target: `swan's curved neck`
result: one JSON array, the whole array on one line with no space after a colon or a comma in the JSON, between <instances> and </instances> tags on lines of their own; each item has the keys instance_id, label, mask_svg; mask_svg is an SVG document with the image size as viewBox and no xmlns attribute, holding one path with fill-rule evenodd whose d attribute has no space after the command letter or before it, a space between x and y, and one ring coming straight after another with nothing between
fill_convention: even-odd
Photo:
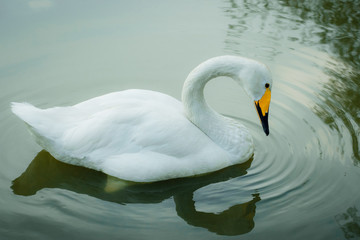
<instances>
[{"instance_id":1,"label":"swan's curved neck","mask_svg":"<svg viewBox=\"0 0 360 240\"><path fill-rule=\"evenodd\" d=\"M242 59L230 57L224 57L212 59L201 64L190 73L184 84L182 94L182 101L184 106L184 110L187 117L192 122L215 142L223 148L229 150L234 144L234 134L229 134L229 133L239 131L239 124L221 115L212 109L206 102L204 98L204 89L207 82L214 78L222 76L230 77L241 84L240 78L245 63L242 63Z\"/></svg>"},{"instance_id":2,"label":"swan's curved neck","mask_svg":"<svg viewBox=\"0 0 360 240\"><path fill-rule=\"evenodd\" d=\"M222 76L226 76L235 79L238 72L237 68L228 63L230 61L211 61L211 60L201 64L190 73L185 82L183 87L182 94L182 100L185 108L185 112L188 118L195 124L203 130L201 127L202 123L201 120L219 118L218 114L208 106L204 98L204 89L207 82L214 78Z\"/></svg>"}]
</instances>

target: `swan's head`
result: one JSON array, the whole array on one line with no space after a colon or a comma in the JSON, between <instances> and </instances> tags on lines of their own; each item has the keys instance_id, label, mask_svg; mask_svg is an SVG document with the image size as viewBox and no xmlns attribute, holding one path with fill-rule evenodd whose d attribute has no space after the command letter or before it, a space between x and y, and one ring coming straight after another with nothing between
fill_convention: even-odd
<instances>
[{"instance_id":1,"label":"swan's head","mask_svg":"<svg viewBox=\"0 0 360 240\"><path fill-rule=\"evenodd\" d=\"M190 119L194 119L200 109L193 107L198 105L198 96L200 91L203 98L202 92L206 83L212 79L221 76L226 76L231 78L240 84L251 99L255 102L255 106L259 116L264 131L266 135L269 135L269 129L268 118L271 95L272 83L272 78L269 69L262 63L247 58L236 56L221 56L212 58L204 62L194 69L189 75L184 85L182 98L187 110L187 115Z\"/></svg>"},{"instance_id":2,"label":"swan's head","mask_svg":"<svg viewBox=\"0 0 360 240\"><path fill-rule=\"evenodd\" d=\"M263 64L252 60L248 60L246 67L242 68L240 72L239 78L246 92L254 102L258 114L264 131L266 135L269 135L269 128L268 119L270 102L271 98L272 80L271 74L268 68Z\"/></svg>"}]
</instances>

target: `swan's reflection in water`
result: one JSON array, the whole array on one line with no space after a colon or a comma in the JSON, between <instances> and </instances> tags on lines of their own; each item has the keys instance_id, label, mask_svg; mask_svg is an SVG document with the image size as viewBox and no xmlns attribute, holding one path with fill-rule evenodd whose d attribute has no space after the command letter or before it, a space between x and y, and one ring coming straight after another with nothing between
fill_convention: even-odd
<instances>
[{"instance_id":1,"label":"swan's reflection in water","mask_svg":"<svg viewBox=\"0 0 360 240\"><path fill-rule=\"evenodd\" d=\"M82 194L86 194L106 201L115 202L120 204L133 203L159 203L171 197L174 197L177 214L189 224L195 226L205 228L212 232L222 235L238 235L250 232L254 227L255 203L260 201L260 196L256 193L251 201L235 205L220 213L210 213L197 211L195 207L195 203L193 199L193 193L197 190L207 185L228 180L237 177L244 175L251 164L251 160L241 165L233 166L211 174L192 178L178 179L154 183L144 184L138 184L126 182L108 176L100 172L85 168L66 164L56 160L47 151L40 151L23 174L13 181L12 189L15 194L27 196L36 194L36 192L44 188L58 188L65 189Z\"/></svg>"},{"instance_id":2,"label":"swan's reflection in water","mask_svg":"<svg viewBox=\"0 0 360 240\"><path fill-rule=\"evenodd\" d=\"M176 204L176 210L178 215L182 218L189 224L194 226L201 227L205 228L212 232L222 235L239 235L247 233L251 231L254 227L254 223L253 219L255 215L255 203L261 199L257 193L251 201L244 203L235 205L224 211L218 214L203 212L198 212L195 208L195 203L192 198L193 194L189 192L186 193L181 195L175 195L174 199Z\"/></svg>"}]
</instances>

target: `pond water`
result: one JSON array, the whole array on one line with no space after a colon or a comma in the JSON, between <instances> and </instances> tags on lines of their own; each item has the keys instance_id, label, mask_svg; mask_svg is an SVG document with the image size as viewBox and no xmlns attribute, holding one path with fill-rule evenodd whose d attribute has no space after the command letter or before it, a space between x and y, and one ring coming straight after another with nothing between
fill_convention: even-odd
<instances>
[{"instance_id":1,"label":"pond water","mask_svg":"<svg viewBox=\"0 0 360 240\"><path fill-rule=\"evenodd\" d=\"M16 0L0 2L0 133L0 239L281 239L360 239L360 142L360 1L333 0L301 1L234 0L188 1L90 1ZM265 137L252 102L235 83L227 79L218 79L210 82L206 89L206 97L210 105L223 114L243 121L253 135L256 147L254 158L244 164L199 177L173 180L150 184L130 184L107 176L100 172L61 163L39 147L32 139L23 123L11 113L9 106L12 101L27 101L39 107L66 106L106 93L131 88L149 89L163 92L180 99L182 84L188 73L201 62L211 57L226 54L239 55L259 60L268 65L272 72L274 81L270 111L270 135Z\"/></svg>"}]
</instances>

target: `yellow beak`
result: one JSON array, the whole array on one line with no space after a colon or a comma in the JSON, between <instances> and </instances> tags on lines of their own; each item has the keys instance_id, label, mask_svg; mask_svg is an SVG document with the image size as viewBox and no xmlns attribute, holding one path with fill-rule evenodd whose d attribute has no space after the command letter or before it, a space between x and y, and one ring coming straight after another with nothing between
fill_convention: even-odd
<instances>
[{"instance_id":1,"label":"yellow beak","mask_svg":"<svg viewBox=\"0 0 360 240\"><path fill-rule=\"evenodd\" d=\"M271 90L268 88L266 88L265 92L261 99L257 101L255 101L255 106L256 108L264 131L267 136L269 135L269 130L268 119L269 109L271 97Z\"/></svg>"}]
</instances>

